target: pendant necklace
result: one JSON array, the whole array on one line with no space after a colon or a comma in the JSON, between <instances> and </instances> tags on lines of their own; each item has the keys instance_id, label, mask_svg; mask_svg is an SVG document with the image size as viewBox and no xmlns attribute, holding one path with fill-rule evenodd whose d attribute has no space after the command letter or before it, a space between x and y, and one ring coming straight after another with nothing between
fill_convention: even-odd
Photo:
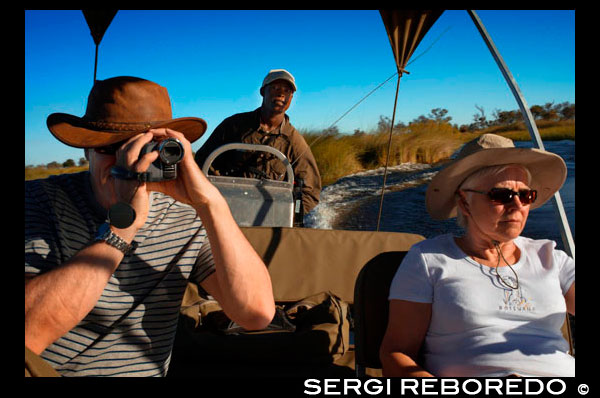
<instances>
[{"instance_id":1,"label":"pendant necklace","mask_svg":"<svg viewBox=\"0 0 600 398\"><path fill-rule=\"evenodd\" d=\"M499 282L504 285L513 290L517 290L519 286L519 281L518 276L516 272L504 257L497 241L494 240L493 243L497 251L498 255L498 261L495 267L496 276ZM500 263L500 258L502 258L506 264L514 274L516 279L516 285L509 283L502 277L498 271L498 267Z\"/></svg>"}]
</instances>

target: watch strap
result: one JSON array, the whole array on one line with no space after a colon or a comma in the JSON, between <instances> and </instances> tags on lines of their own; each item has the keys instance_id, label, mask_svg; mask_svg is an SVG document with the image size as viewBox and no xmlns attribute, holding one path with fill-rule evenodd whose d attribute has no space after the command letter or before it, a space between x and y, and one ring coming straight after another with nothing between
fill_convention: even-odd
<instances>
[{"instance_id":1,"label":"watch strap","mask_svg":"<svg viewBox=\"0 0 600 398\"><path fill-rule=\"evenodd\" d=\"M149 181L150 177L150 172L145 172L139 173L128 170L119 166L113 166L110 171L111 175L117 179L130 180L136 180L140 182L144 182Z\"/></svg>"},{"instance_id":2,"label":"watch strap","mask_svg":"<svg viewBox=\"0 0 600 398\"><path fill-rule=\"evenodd\" d=\"M116 248L122 252L126 255L134 251L138 246L137 242L133 241L129 244L110 229L110 223L104 223L99 229L95 241L103 241L112 246Z\"/></svg>"}]
</instances>

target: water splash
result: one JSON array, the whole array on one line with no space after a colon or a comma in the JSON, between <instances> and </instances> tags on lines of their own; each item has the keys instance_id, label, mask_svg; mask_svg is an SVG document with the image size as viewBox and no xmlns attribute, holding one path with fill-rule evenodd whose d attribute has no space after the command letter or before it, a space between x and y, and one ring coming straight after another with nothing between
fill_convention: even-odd
<instances>
[{"instance_id":1,"label":"water splash","mask_svg":"<svg viewBox=\"0 0 600 398\"><path fill-rule=\"evenodd\" d=\"M320 204L304 217L305 226L309 228L326 229L333 229L336 220L339 215L363 202L380 195L385 167L377 168L345 176L322 190ZM388 175L386 183L386 193L414 187L427 182L435 175L438 169L433 169L431 165L425 164L404 163L396 166L388 167Z\"/></svg>"}]
</instances>

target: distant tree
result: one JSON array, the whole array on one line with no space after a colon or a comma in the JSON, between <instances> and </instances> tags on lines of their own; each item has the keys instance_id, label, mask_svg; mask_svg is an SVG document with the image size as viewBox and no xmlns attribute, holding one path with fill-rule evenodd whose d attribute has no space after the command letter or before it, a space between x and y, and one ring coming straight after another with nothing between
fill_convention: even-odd
<instances>
[{"instance_id":1,"label":"distant tree","mask_svg":"<svg viewBox=\"0 0 600 398\"><path fill-rule=\"evenodd\" d=\"M67 159L64 163L63 161L62 167L74 167L75 165L75 163L73 159Z\"/></svg>"},{"instance_id":2,"label":"distant tree","mask_svg":"<svg viewBox=\"0 0 600 398\"><path fill-rule=\"evenodd\" d=\"M503 111L496 109L492 115L496 118L492 122L492 124L497 125L508 125L517 122L521 119L521 115L520 111L515 110L511 111Z\"/></svg>"},{"instance_id":3,"label":"distant tree","mask_svg":"<svg viewBox=\"0 0 600 398\"><path fill-rule=\"evenodd\" d=\"M323 134L329 136L334 136L339 135L339 130L337 126L332 126L323 130Z\"/></svg>"},{"instance_id":4,"label":"distant tree","mask_svg":"<svg viewBox=\"0 0 600 398\"><path fill-rule=\"evenodd\" d=\"M85 166L89 164L88 160L84 157L81 157L78 162L78 165L81 166Z\"/></svg>"},{"instance_id":5,"label":"distant tree","mask_svg":"<svg viewBox=\"0 0 600 398\"><path fill-rule=\"evenodd\" d=\"M423 115L420 115L420 116L414 119L410 122L411 124L424 123L425 123L431 120L431 119Z\"/></svg>"},{"instance_id":6,"label":"distant tree","mask_svg":"<svg viewBox=\"0 0 600 398\"><path fill-rule=\"evenodd\" d=\"M544 118L544 114L545 112L543 107L539 105L535 105L530 108L530 110L531 112L534 117L535 120L543 119Z\"/></svg>"},{"instance_id":7,"label":"distant tree","mask_svg":"<svg viewBox=\"0 0 600 398\"><path fill-rule=\"evenodd\" d=\"M478 114L474 114L473 117L474 123L472 127L476 129L482 129L488 126L489 123L488 123L484 108L479 106L475 104L476 109L480 112Z\"/></svg>"},{"instance_id":8,"label":"distant tree","mask_svg":"<svg viewBox=\"0 0 600 398\"><path fill-rule=\"evenodd\" d=\"M391 120L390 118L386 116L380 115L380 118L377 127L377 131L380 132L389 133L390 128L391 124ZM393 132L397 133L406 128L406 125L402 122L398 122L394 125Z\"/></svg>"},{"instance_id":9,"label":"distant tree","mask_svg":"<svg viewBox=\"0 0 600 398\"><path fill-rule=\"evenodd\" d=\"M554 102L547 102L543 107L544 111L543 118L545 120L558 120L558 113L554 105Z\"/></svg>"},{"instance_id":10,"label":"distant tree","mask_svg":"<svg viewBox=\"0 0 600 398\"><path fill-rule=\"evenodd\" d=\"M445 115L449 114L447 109L439 108L434 108L428 116L430 120L431 119L434 120L439 123L448 123L453 118Z\"/></svg>"},{"instance_id":11,"label":"distant tree","mask_svg":"<svg viewBox=\"0 0 600 398\"><path fill-rule=\"evenodd\" d=\"M386 116L380 115L380 117L377 126L377 131L380 132L385 132L390 130L391 123L391 119L390 118Z\"/></svg>"},{"instance_id":12,"label":"distant tree","mask_svg":"<svg viewBox=\"0 0 600 398\"><path fill-rule=\"evenodd\" d=\"M561 120L566 120L575 119L575 104L572 104L568 102L565 102L558 105L557 106L557 111L560 116Z\"/></svg>"},{"instance_id":13,"label":"distant tree","mask_svg":"<svg viewBox=\"0 0 600 398\"><path fill-rule=\"evenodd\" d=\"M61 164L55 161L52 161L46 165L46 168L50 169L59 168L61 167Z\"/></svg>"},{"instance_id":14,"label":"distant tree","mask_svg":"<svg viewBox=\"0 0 600 398\"><path fill-rule=\"evenodd\" d=\"M366 133L358 128L354 130L353 136L364 136Z\"/></svg>"}]
</instances>

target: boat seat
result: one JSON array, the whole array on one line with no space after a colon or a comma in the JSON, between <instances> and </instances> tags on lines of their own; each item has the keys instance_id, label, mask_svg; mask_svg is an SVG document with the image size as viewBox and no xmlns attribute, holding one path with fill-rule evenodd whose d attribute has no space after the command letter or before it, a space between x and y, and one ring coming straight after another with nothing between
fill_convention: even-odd
<instances>
[{"instance_id":1,"label":"boat seat","mask_svg":"<svg viewBox=\"0 0 600 398\"><path fill-rule=\"evenodd\" d=\"M354 303L354 291L356 278L363 267L370 260L381 253L393 251L407 251L414 244L424 239L421 235L409 233L366 231L334 230L297 228L241 227L241 230L267 266L271 278L276 301L295 301L316 293L330 291L348 303Z\"/></svg>"},{"instance_id":2,"label":"boat seat","mask_svg":"<svg viewBox=\"0 0 600 398\"><path fill-rule=\"evenodd\" d=\"M371 371L380 372L382 367L379 357L379 351L387 326L389 310L388 296L391 283L394 276L407 251L394 251L379 254L369 261L361 270L357 277L354 292L354 333L355 355L355 372L358 377L365 377L367 368L371 369Z\"/></svg>"},{"instance_id":3,"label":"boat seat","mask_svg":"<svg viewBox=\"0 0 600 398\"><path fill-rule=\"evenodd\" d=\"M265 145L238 143L232 143L221 146L213 151L207 158L202 166L202 170L212 184L216 186L227 201L233 216L239 226L293 227L294 203L293 196L294 176L292 167L285 155L275 148ZM286 170L287 181L281 181L240 177L218 176L208 174L211 164L219 155L230 150L251 151L261 151L271 153L284 163Z\"/></svg>"}]
</instances>

